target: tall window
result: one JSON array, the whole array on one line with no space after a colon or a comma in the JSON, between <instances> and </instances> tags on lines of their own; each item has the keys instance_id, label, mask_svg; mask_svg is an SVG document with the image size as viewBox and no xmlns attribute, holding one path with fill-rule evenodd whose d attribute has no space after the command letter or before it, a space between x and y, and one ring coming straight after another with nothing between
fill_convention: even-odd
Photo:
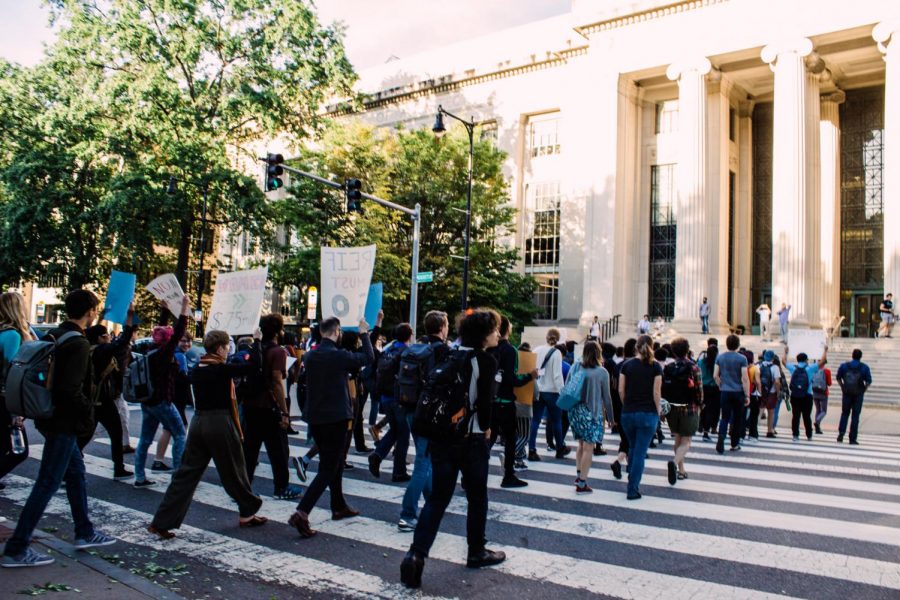
<instances>
[{"instance_id":1,"label":"tall window","mask_svg":"<svg viewBox=\"0 0 900 600\"><path fill-rule=\"evenodd\" d=\"M561 147L559 131L560 119L558 116L548 118L538 117L531 120L529 124L530 156L533 158L552 155L557 155L561 153Z\"/></svg>"},{"instance_id":2,"label":"tall window","mask_svg":"<svg viewBox=\"0 0 900 600\"><path fill-rule=\"evenodd\" d=\"M674 165L655 165L651 167L651 199L649 290L648 313L653 317L660 315L669 318L674 317L676 238L676 223L674 211L675 190L674 185Z\"/></svg>"},{"instance_id":3,"label":"tall window","mask_svg":"<svg viewBox=\"0 0 900 600\"><path fill-rule=\"evenodd\" d=\"M668 100L656 104L656 125L655 130L656 134L660 134L671 133L677 131L678 121L678 100Z\"/></svg>"},{"instance_id":4,"label":"tall window","mask_svg":"<svg viewBox=\"0 0 900 600\"><path fill-rule=\"evenodd\" d=\"M757 103L752 112L752 198L753 216L751 228L752 242L751 301L754 308L762 303L771 304L772 230L772 185L773 149L773 103Z\"/></svg>"},{"instance_id":5,"label":"tall window","mask_svg":"<svg viewBox=\"0 0 900 600\"><path fill-rule=\"evenodd\" d=\"M529 187L529 201L526 211L526 233L524 257L526 273L534 275L540 285L535 296L535 303L543 310L537 318L554 320L558 318L558 279L560 256L560 182L535 183Z\"/></svg>"}]
</instances>

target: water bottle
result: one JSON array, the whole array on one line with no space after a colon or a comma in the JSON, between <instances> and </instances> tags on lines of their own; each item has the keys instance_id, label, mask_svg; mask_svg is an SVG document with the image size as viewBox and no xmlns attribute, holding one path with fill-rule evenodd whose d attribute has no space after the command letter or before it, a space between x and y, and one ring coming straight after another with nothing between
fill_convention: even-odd
<instances>
[{"instance_id":1,"label":"water bottle","mask_svg":"<svg viewBox=\"0 0 900 600\"><path fill-rule=\"evenodd\" d=\"M22 426L13 426L11 432L11 449L13 454L21 455L25 453L27 448L24 432Z\"/></svg>"}]
</instances>

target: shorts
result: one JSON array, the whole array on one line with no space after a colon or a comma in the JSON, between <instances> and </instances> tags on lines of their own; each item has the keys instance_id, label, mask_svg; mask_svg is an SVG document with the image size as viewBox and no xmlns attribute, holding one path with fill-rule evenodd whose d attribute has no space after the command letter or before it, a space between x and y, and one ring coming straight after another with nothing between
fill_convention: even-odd
<instances>
[{"instance_id":1,"label":"shorts","mask_svg":"<svg viewBox=\"0 0 900 600\"><path fill-rule=\"evenodd\" d=\"M774 410L777 404L778 398L778 393L770 393L765 396L761 398L760 405L768 410Z\"/></svg>"},{"instance_id":2,"label":"shorts","mask_svg":"<svg viewBox=\"0 0 900 600\"><path fill-rule=\"evenodd\" d=\"M672 433L681 436L692 436L699 430L699 412L688 413L687 408L672 407L666 418L666 420Z\"/></svg>"}]
</instances>

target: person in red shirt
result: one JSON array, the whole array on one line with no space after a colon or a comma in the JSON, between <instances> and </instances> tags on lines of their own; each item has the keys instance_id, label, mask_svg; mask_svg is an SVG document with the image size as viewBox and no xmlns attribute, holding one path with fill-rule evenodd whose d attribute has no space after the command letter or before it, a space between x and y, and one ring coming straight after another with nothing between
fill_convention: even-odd
<instances>
[{"instance_id":1,"label":"person in red shirt","mask_svg":"<svg viewBox=\"0 0 900 600\"><path fill-rule=\"evenodd\" d=\"M832 374L829 368L823 368L813 379L812 384L814 405L816 410L814 422L815 430L816 434L822 434L821 423L824 419L827 413L827 409L829 393L829 389L832 384Z\"/></svg>"}]
</instances>

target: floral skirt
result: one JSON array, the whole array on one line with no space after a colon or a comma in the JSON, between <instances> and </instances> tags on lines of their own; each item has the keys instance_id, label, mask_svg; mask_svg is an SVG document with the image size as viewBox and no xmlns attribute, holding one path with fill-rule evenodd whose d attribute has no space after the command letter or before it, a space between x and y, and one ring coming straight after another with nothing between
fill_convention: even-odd
<instances>
[{"instance_id":1,"label":"floral skirt","mask_svg":"<svg viewBox=\"0 0 900 600\"><path fill-rule=\"evenodd\" d=\"M581 402L568 411L570 425L575 439L596 444L602 443L604 434L604 424L601 416L596 420L585 402Z\"/></svg>"}]
</instances>

